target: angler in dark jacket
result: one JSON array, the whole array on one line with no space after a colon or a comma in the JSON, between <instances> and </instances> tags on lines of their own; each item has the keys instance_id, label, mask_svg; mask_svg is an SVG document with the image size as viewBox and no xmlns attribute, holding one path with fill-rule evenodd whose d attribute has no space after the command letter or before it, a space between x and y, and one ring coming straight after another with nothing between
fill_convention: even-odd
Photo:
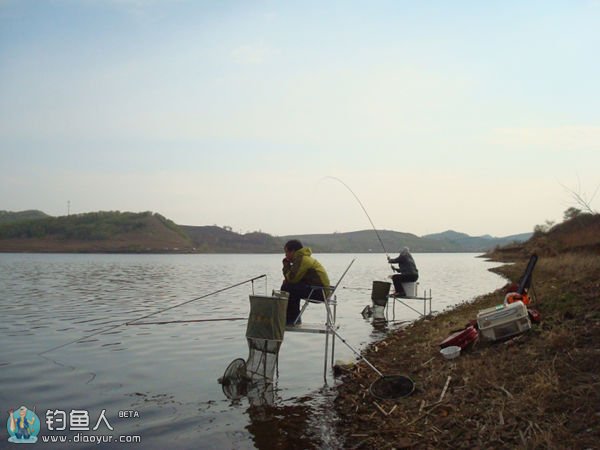
<instances>
[{"instance_id":1,"label":"angler in dark jacket","mask_svg":"<svg viewBox=\"0 0 600 450\"><path fill-rule=\"evenodd\" d=\"M329 295L330 282L327 273L324 268L312 255L311 249L303 246L301 242L297 240L290 240L284 245L285 257L282 262L284 279L281 290L289 293L287 313L286 320L288 325L294 324L299 315L300 311L300 299L305 298L309 298L319 300L324 300L323 295ZM320 290L318 287L324 287Z\"/></svg>"},{"instance_id":2,"label":"angler in dark jacket","mask_svg":"<svg viewBox=\"0 0 600 450\"><path fill-rule=\"evenodd\" d=\"M403 282L416 282L419 276L415 261L409 251L408 247L404 247L397 258L391 259L388 256L388 262L391 264L398 264L398 267L392 266L392 269L400 275L398 279Z\"/></svg>"}]
</instances>

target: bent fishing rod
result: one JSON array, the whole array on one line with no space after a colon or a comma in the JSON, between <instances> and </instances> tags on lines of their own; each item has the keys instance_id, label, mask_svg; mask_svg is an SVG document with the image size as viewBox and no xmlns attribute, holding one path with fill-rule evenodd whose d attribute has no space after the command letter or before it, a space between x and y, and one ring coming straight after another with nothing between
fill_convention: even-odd
<instances>
[{"instance_id":1,"label":"bent fishing rod","mask_svg":"<svg viewBox=\"0 0 600 450\"><path fill-rule=\"evenodd\" d=\"M389 255L377 230L366 209L363 204L358 197L346 183L340 179L336 177L331 176L327 176L323 178L329 178L337 181L347 188L350 193L352 194L359 204L363 211L367 217L372 227L375 232L384 252L389 260Z\"/></svg>"},{"instance_id":2,"label":"bent fishing rod","mask_svg":"<svg viewBox=\"0 0 600 450\"><path fill-rule=\"evenodd\" d=\"M107 332L123 326L134 325L143 325L154 324L152 323L135 323L159 314L191 303L225 291L251 282L253 285L256 280L267 277L266 273L261 275L257 276L212 292L201 296L160 310L135 319L124 322L93 333L38 353L39 357L43 355L68 346L78 342ZM228 318L224 319L207 319L203 321L231 320L241 320L242 318Z\"/></svg>"}]
</instances>

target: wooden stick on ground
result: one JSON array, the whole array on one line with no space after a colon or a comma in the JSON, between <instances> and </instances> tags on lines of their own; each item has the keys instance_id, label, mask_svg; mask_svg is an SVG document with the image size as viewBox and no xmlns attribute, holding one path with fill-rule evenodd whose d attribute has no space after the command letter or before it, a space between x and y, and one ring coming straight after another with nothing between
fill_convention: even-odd
<instances>
[{"instance_id":1,"label":"wooden stick on ground","mask_svg":"<svg viewBox=\"0 0 600 450\"><path fill-rule=\"evenodd\" d=\"M424 367L425 366L435 359L435 357L433 357L427 361L421 364L423 365L420 366Z\"/></svg>"},{"instance_id":2,"label":"wooden stick on ground","mask_svg":"<svg viewBox=\"0 0 600 450\"><path fill-rule=\"evenodd\" d=\"M418 416L417 418L405 425L409 426L429 415L436 407L440 405L444 397L452 377L448 376L444 387L439 400L435 403L431 405L430 409L423 414ZM419 412L421 411L424 405L424 401L422 401L421 406L419 410Z\"/></svg>"},{"instance_id":3,"label":"wooden stick on ground","mask_svg":"<svg viewBox=\"0 0 600 450\"><path fill-rule=\"evenodd\" d=\"M452 377L450 376L448 376L447 380L444 387L439 400L438 399L438 403L442 401L444 397L450 382Z\"/></svg>"},{"instance_id":4,"label":"wooden stick on ground","mask_svg":"<svg viewBox=\"0 0 600 450\"><path fill-rule=\"evenodd\" d=\"M388 414L377 402L373 401L373 403L377 408L384 416L388 416Z\"/></svg>"},{"instance_id":5,"label":"wooden stick on ground","mask_svg":"<svg viewBox=\"0 0 600 450\"><path fill-rule=\"evenodd\" d=\"M491 383L489 383L489 384L497 389L498 389L504 392L509 398L513 398L513 395L503 386L496 385Z\"/></svg>"},{"instance_id":6,"label":"wooden stick on ground","mask_svg":"<svg viewBox=\"0 0 600 450\"><path fill-rule=\"evenodd\" d=\"M442 404L438 402L439 403L436 403L427 411L423 414L418 417L405 425L407 427L413 424L427 416L438 406Z\"/></svg>"}]
</instances>

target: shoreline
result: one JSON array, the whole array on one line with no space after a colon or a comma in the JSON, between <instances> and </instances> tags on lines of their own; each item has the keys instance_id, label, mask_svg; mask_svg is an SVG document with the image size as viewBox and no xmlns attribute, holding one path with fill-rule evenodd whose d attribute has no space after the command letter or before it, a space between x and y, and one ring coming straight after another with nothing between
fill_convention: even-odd
<instances>
[{"instance_id":1,"label":"shoreline","mask_svg":"<svg viewBox=\"0 0 600 450\"><path fill-rule=\"evenodd\" d=\"M600 414L596 406L600 404L599 375L600 309L597 301L600 276L600 255L566 255L540 258L533 277L538 301L530 306L541 313L542 323L533 325L530 331L503 342L493 343L480 340L454 360L446 360L439 354L439 343L455 330L462 328L475 318L478 310L503 303L504 287L429 318L422 318L370 345L363 351L363 355L385 375L406 375L415 381L415 390L411 396L398 400L377 400L369 393L369 386L380 377L362 361L342 371L334 404L339 420L336 426L338 436L344 436L351 448L535 448L594 448L600 440ZM513 264L506 264L490 270L503 276L509 281L518 281L528 261L520 259ZM502 258L502 263L515 262L515 258Z\"/></svg>"},{"instance_id":2,"label":"shoreline","mask_svg":"<svg viewBox=\"0 0 600 450\"><path fill-rule=\"evenodd\" d=\"M266 254L280 255L282 250L272 251L238 252L229 251L225 252L211 251L202 251L188 248L164 249L149 248L145 249L136 248L128 250L125 245L122 248L114 247L109 248L98 246L81 247L78 243L73 243L73 248L69 249L69 246L61 246L61 247L49 245L31 248L27 249L20 246L2 246L2 242L0 239L0 253L9 254L191 254L208 255L231 254L241 255ZM487 258L485 251L415 251L414 254L475 254L482 258ZM349 254L364 255L375 254L386 255L382 252L339 252L321 251L315 254Z\"/></svg>"}]
</instances>

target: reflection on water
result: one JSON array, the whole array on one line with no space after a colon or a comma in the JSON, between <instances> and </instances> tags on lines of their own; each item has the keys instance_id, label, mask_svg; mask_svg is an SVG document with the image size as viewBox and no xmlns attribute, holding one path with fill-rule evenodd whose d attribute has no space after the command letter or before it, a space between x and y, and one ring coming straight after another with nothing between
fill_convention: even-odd
<instances>
[{"instance_id":1,"label":"reflection on water","mask_svg":"<svg viewBox=\"0 0 600 450\"><path fill-rule=\"evenodd\" d=\"M291 442L299 448L335 448L341 446L329 430L332 391L322 383L324 336L295 333L286 334L279 354L278 377L270 386L257 386L235 402L227 398L217 380L232 359L248 352L245 320L189 322L158 325L116 326L264 273L268 279L254 283L258 293L270 292L281 285L280 255L48 255L0 254L0 307L3 319L0 323L0 408L17 408L23 403L38 410L86 410L96 419L104 408L116 435L141 435L143 449L184 448L293 448ZM372 280L388 280L389 268L383 255L318 255L335 281L353 257L357 259L338 294L337 320L340 333L354 349L382 337L401 322L419 317L415 312L396 306L393 323L380 317L363 319L361 312L369 304ZM421 276L421 287L433 290L433 310L439 310L502 286L503 280L485 269L494 265L469 254L414 254ZM160 321L221 319L248 317L251 285L243 285L155 316ZM306 321L321 322L325 313L317 308L308 308ZM337 344L335 359L354 360L351 350ZM96 333L96 335L40 356L44 351ZM119 411L137 410L140 418L119 417Z\"/></svg>"}]
</instances>

